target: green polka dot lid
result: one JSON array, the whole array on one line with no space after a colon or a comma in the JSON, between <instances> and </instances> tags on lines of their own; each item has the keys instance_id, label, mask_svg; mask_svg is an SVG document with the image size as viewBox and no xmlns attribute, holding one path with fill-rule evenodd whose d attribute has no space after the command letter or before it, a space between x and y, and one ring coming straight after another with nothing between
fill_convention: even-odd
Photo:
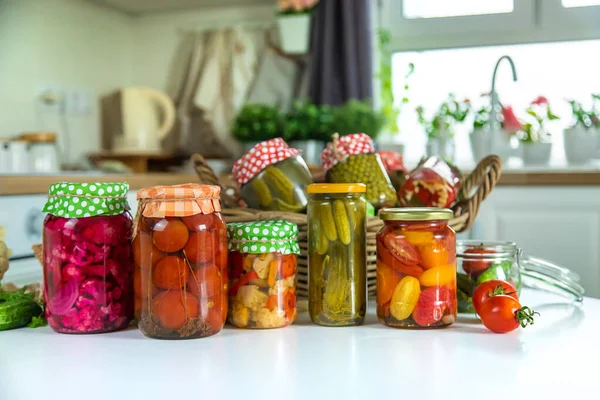
<instances>
[{"instance_id":1,"label":"green polka dot lid","mask_svg":"<svg viewBox=\"0 0 600 400\"><path fill-rule=\"evenodd\" d=\"M102 215L118 215L130 209L126 197L129 190L129 184L120 182L83 183L59 182L50 186L48 199L43 209L43 211L59 217L72 218L83 218Z\"/></svg>"},{"instance_id":2,"label":"green polka dot lid","mask_svg":"<svg viewBox=\"0 0 600 400\"><path fill-rule=\"evenodd\" d=\"M274 252L279 252L283 254L300 254L300 248L297 241L298 231L298 227L296 224L281 220L275 220L271 221L228 223L229 245L229 251L239 251L243 253L257 253L255 254Z\"/></svg>"}]
</instances>

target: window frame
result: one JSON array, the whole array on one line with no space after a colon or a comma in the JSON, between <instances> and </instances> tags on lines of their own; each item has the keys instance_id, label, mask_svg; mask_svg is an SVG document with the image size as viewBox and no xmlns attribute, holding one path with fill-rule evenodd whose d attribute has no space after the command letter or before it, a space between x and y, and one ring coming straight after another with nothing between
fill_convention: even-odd
<instances>
[{"instance_id":1,"label":"window frame","mask_svg":"<svg viewBox=\"0 0 600 400\"><path fill-rule=\"evenodd\" d=\"M569 8L563 7L561 0L515 0L513 13L509 13L422 19L406 19L403 15L403 0L377 0L379 11L379 26L390 31L392 36L390 47L393 52L496 45L594 39L600 39L600 6L593 6Z\"/></svg>"}]
</instances>

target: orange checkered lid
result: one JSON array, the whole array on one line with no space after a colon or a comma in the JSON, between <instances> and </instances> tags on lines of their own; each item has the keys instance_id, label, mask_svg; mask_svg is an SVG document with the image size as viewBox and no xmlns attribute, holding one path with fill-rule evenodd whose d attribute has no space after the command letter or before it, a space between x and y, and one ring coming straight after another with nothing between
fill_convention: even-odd
<instances>
[{"instance_id":1,"label":"orange checkered lid","mask_svg":"<svg viewBox=\"0 0 600 400\"><path fill-rule=\"evenodd\" d=\"M190 216L202 213L207 214L221 211L220 200L220 187L213 185L191 184L181 184L183 185L165 186L155 186L141 189L137 194L137 198L142 208L142 215L149 218L178 217Z\"/></svg>"}]
</instances>

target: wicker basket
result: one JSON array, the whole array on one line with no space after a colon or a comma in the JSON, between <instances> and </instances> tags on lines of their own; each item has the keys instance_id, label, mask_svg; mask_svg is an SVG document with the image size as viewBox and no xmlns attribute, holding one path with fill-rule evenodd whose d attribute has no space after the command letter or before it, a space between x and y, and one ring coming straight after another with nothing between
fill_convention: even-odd
<instances>
[{"instance_id":1,"label":"wicker basket","mask_svg":"<svg viewBox=\"0 0 600 400\"><path fill-rule=\"evenodd\" d=\"M297 287L299 297L308 297L308 258L307 221L306 214L286 212L263 211L240 207L243 203L240 198L238 189L230 178L219 180L202 156L194 155L192 161L202 184L219 184L222 188L223 216L226 222L246 222L277 219L282 219L299 225L299 241L301 252L298 262L298 278ZM462 232L470 228L476 217L481 204L490 193L500 178L502 163L500 158L494 155L490 155L481 161L468 177L464 179L460 195L461 200L453 208L454 216L450 221L450 226L457 232ZM377 217L369 217L367 223L367 279L369 295L374 295L376 288L376 235L384 223Z\"/></svg>"}]
</instances>

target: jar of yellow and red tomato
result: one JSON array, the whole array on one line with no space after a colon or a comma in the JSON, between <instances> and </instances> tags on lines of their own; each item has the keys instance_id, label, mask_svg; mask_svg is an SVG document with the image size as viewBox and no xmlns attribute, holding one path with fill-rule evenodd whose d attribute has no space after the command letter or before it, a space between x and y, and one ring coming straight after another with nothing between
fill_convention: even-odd
<instances>
[{"instance_id":1,"label":"jar of yellow and red tomato","mask_svg":"<svg viewBox=\"0 0 600 400\"><path fill-rule=\"evenodd\" d=\"M458 198L462 183L462 177L460 171L454 166L437 156L433 156L426 159L410 172L398 190L398 199L402 206L407 207L433 207L446 208L452 206Z\"/></svg>"},{"instance_id":2,"label":"jar of yellow and red tomato","mask_svg":"<svg viewBox=\"0 0 600 400\"><path fill-rule=\"evenodd\" d=\"M133 247L135 268L134 281L136 316L141 331L150 338L179 339L209 336L219 332L225 323L227 311L227 234L225 222L220 214L219 186L188 184L173 186L158 186L139 190L137 197L139 203Z\"/></svg>"},{"instance_id":3,"label":"jar of yellow and red tomato","mask_svg":"<svg viewBox=\"0 0 600 400\"><path fill-rule=\"evenodd\" d=\"M296 287L297 255L301 252L297 241L298 225L282 220L228 224L230 258L229 317L230 323L239 328L278 328L290 325L296 319Z\"/></svg>"},{"instance_id":4,"label":"jar of yellow and red tomato","mask_svg":"<svg viewBox=\"0 0 600 400\"><path fill-rule=\"evenodd\" d=\"M377 233L377 314L380 321L387 326L402 328L421 328L440 327L452 324L456 320L457 310L456 279L456 242L455 233L448 223L453 214L450 209L422 208L397 208L380 211L380 217L384 222L384 227Z\"/></svg>"}]
</instances>

